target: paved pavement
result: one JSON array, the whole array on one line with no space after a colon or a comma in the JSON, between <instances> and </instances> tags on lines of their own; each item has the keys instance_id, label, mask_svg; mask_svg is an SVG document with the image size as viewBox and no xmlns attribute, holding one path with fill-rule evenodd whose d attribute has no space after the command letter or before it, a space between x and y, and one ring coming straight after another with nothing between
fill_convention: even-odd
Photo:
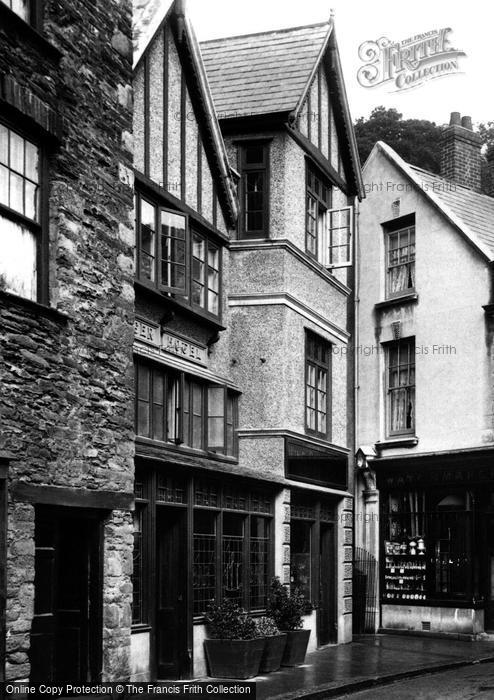
<instances>
[{"instance_id":1,"label":"paved pavement","mask_svg":"<svg viewBox=\"0 0 494 700\"><path fill-rule=\"evenodd\" d=\"M314 700L340 696L346 693L399 679L421 675L432 670L457 668L477 662L494 661L494 642L474 642L403 635L358 636L351 644L327 647L307 655L306 662L303 666L287 669L256 678L257 684L257 700L293 700L297 698L310 698Z\"/></svg>"},{"instance_id":2,"label":"paved pavement","mask_svg":"<svg viewBox=\"0 0 494 700\"><path fill-rule=\"evenodd\" d=\"M491 700L494 696L494 663L479 663L456 669L438 673L430 673L408 680L400 681L351 694L338 695L339 700L356 700Z\"/></svg>"}]
</instances>

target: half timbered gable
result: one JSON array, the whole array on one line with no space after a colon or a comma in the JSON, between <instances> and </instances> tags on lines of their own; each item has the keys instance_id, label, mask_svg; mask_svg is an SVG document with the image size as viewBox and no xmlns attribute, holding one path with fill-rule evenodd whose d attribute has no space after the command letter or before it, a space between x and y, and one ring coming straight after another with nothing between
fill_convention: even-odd
<instances>
[{"instance_id":1,"label":"half timbered gable","mask_svg":"<svg viewBox=\"0 0 494 700\"><path fill-rule=\"evenodd\" d=\"M175 1L141 55L137 56L134 81L135 101L134 117L135 163L138 179L140 174L148 184L160 188L170 199L170 203L187 207L225 236L235 223L236 213L234 182L215 115L198 45L193 30L183 12L181 2Z\"/></svg>"}]
</instances>

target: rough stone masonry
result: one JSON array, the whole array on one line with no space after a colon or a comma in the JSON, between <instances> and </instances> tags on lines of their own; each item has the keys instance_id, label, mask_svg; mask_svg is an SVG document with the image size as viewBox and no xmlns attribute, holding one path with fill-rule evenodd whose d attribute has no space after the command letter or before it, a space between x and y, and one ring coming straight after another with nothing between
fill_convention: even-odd
<instances>
[{"instance_id":1,"label":"rough stone masonry","mask_svg":"<svg viewBox=\"0 0 494 700\"><path fill-rule=\"evenodd\" d=\"M40 305L0 291L0 450L11 454L8 470L9 499L7 565L7 679L28 679L30 632L34 608L34 504L16 496L20 485L131 493L133 489L133 389L132 348L134 319L132 177L131 0L45 0L41 25L36 30L12 16L8 27L0 21L0 116L24 128L42 147L45 160L43 193L47 244L40 253L37 272L46 281ZM129 677L132 551L131 512L116 509L104 523L103 627L103 681Z\"/></svg>"}]
</instances>

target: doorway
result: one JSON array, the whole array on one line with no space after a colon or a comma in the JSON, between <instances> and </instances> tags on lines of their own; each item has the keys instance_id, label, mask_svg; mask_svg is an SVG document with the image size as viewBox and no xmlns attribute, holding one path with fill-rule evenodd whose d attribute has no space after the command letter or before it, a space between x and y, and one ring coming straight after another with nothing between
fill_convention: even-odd
<instances>
[{"instance_id":1,"label":"doorway","mask_svg":"<svg viewBox=\"0 0 494 700\"><path fill-rule=\"evenodd\" d=\"M335 610L336 606L335 593L335 556L334 533L334 525L327 523L320 523L320 530L319 553L319 587L320 585L318 616L318 645L322 646L336 641Z\"/></svg>"},{"instance_id":2,"label":"doorway","mask_svg":"<svg viewBox=\"0 0 494 700\"><path fill-rule=\"evenodd\" d=\"M184 508L157 507L157 524L156 531L157 555L156 598L157 604L156 617L156 642L157 676L159 680L188 678L190 673L190 658L187 646L187 635L186 542L186 520L187 512Z\"/></svg>"},{"instance_id":3,"label":"doorway","mask_svg":"<svg viewBox=\"0 0 494 700\"><path fill-rule=\"evenodd\" d=\"M487 586L484 627L486 631L494 631L494 514L488 513L485 518L486 549L487 555L486 588Z\"/></svg>"},{"instance_id":4,"label":"doorway","mask_svg":"<svg viewBox=\"0 0 494 700\"><path fill-rule=\"evenodd\" d=\"M98 515L74 508L58 508L41 506L36 508L35 529L35 598L30 650L31 674L30 683L82 683L99 681L101 672L101 610L102 606L101 555L101 521Z\"/></svg>"}]
</instances>

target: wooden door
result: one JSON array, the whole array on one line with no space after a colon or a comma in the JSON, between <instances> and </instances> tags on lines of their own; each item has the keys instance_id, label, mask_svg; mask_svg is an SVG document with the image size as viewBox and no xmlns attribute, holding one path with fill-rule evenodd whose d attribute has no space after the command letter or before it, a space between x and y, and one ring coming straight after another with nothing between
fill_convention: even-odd
<instances>
[{"instance_id":1,"label":"wooden door","mask_svg":"<svg viewBox=\"0 0 494 700\"><path fill-rule=\"evenodd\" d=\"M100 619L101 587L99 565L99 522L93 517L88 519L75 511L38 509L36 515L35 544L35 612L31 633L31 683L42 683L93 682L99 679L101 659L100 630Z\"/></svg>"},{"instance_id":2,"label":"wooden door","mask_svg":"<svg viewBox=\"0 0 494 700\"><path fill-rule=\"evenodd\" d=\"M488 513L485 517L485 523L486 551L487 558L486 567L486 604L484 626L486 631L494 631L494 514Z\"/></svg>"},{"instance_id":3,"label":"wooden door","mask_svg":"<svg viewBox=\"0 0 494 700\"><path fill-rule=\"evenodd\" d=\"M156 530L157 544L157 604L156 637L157 673L158 679L178 679L188 677L190 670L190 662L187 647L187 605L186 582L186 513L184 509L163 507L158 509Z\"/></svg>"},{"instance_id":4,"label":"wooden door","mask_svg":"<svg viewBox=\"0 0 494 700\"><path fill-rule=\"evenodd\" d=\"M318 645L320 646L331 643L336 641L336 621L335 578L335 556L334 533L334 526L330 524L321 523L320 528L319 559L319 597L318 620Z\"/></svg>"}]
</instances>

